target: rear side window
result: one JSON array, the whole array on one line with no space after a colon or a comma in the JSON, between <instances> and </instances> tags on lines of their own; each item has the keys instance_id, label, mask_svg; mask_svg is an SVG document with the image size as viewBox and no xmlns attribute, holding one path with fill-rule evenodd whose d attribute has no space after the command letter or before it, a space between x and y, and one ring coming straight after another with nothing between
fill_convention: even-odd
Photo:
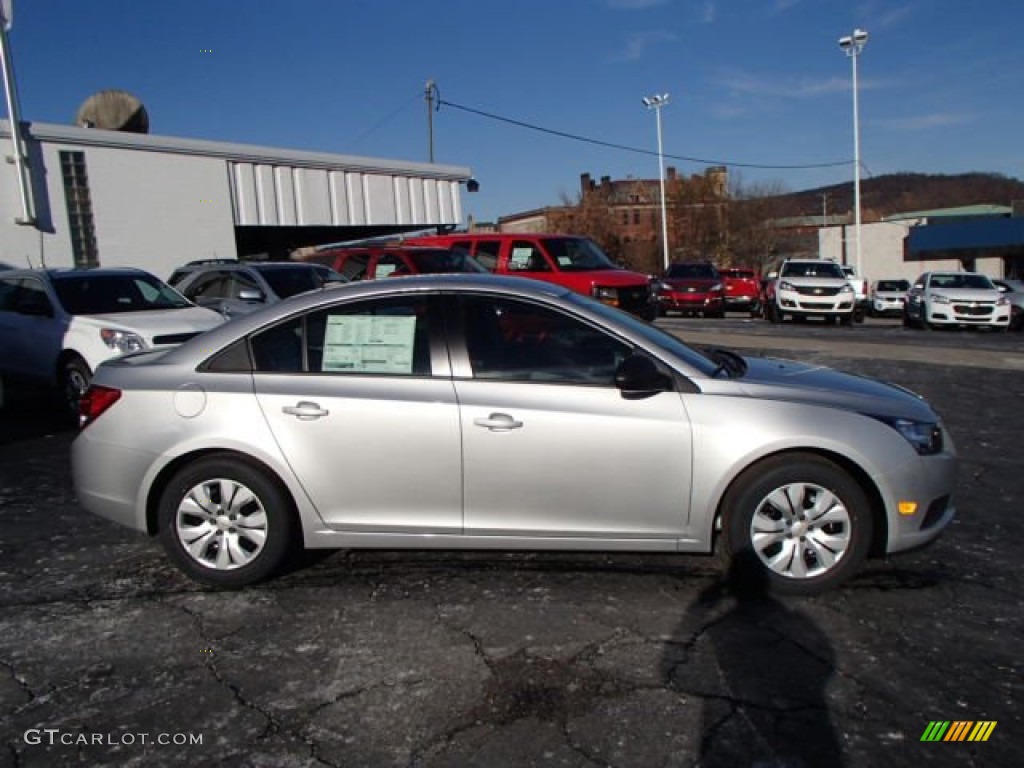
<instances>
[{"instance_id":1,"label":"rear side window","mask_svg":"<svg viewBox=\"0 0 1024 768\"><path fill-rule=\"evenodd\" d=\"M474 256L479 264L487 270L491 272L495 271L497 267L500 250L500 241L485 240L477 242L477 247Z\"/></svg>"}]
</instances>

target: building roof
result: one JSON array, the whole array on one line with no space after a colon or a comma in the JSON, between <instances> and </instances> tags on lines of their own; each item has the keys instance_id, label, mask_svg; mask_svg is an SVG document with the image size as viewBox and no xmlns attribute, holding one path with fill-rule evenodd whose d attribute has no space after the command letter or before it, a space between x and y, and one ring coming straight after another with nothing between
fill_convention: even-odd
<instances>
[{"instance_id":1,"label":"building roof","mask_svg":"<svg viewBox=\"0 0 1024 768\"><path fill-rule=\"evenodd\" d=\"M973 205L893 214L883 217L881 221L897 221L909 219L966 218L993 217L1004 217L1012 215L1012 208L1008 206L985 204Z\"/></svg>"}]
</instances>

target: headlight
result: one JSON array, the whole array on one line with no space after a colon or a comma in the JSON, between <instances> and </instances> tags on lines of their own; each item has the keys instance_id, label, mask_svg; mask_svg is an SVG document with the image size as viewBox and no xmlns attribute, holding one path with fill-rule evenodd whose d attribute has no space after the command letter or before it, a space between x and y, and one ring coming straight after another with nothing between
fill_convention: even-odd
<instances>
[{"instance_id":1,"label":"headlight","mask_svg":"<svg viewBox=\"0 0 1024 768\"><path fill-rule=\"evenodd\" d=\"M673 287L665 282L659 281L654 284L656 291L671 291Z\"/></svg>"},{"instance_id":2,"label":"headlight","mask_svg":"<svg viewBox=\"0 0 1024 768\"><path fill-rule=\"evenodd\" d=\"M1000 296L996 302L996 306L1005 306L1010 303L1008 298L1004 296Z\"/></svg>"},{"instance_id":3,"label":"headlight","mask_svg":"<svg viewBox=\"0 0 1024 768\"><path fill-rule=\"evenodd\" d=\"M618 305L618 289L611 287L594 286L593 291L593 296L602 302L614 305Z\"/></svg>"},{"instance_id":4,"label":"headlight","mask_svg":"<svg viewBox=\"0 0 1024 768\"><path fill-rule=\"evenodd\" d=\"M717 292L721 291L723 287L721 283L715 283L709 290L709 292Z\"/></svg>"},{"instance_id":5,"label":"headlight","mask_svg":"<svg viewBox=\"0 0 1024 768\"><path fill-rule=\"evenodd\" d=\"M779 284L779 290L791 291L795 291L793 284L787 281L781 281Z\"/></svg>"},{"instance_id":6,"label":"headlight","mask_svg":"<svg viewBox=\"0 0 1024 768\"><path fill-rule=\"evenodd\" d=\"M118 350L122 354L138 351L146 349L146 344L142 337L133 332L116 329L104 328L100 330L101 339L109 348Z\"/></svg>"},{"instance_id":7,"label":"headlight","mask_svg":"<svg viewBox=\"0 0 1024 768\"><path fill-rule=\"evenodd\" d=\"M839 288L839 293L853 293L854 291L853 287L848 283Z\"/></svg>"},{"instance_id":8,"label":"headlight","mask_svg":"<svg viewBox=\"0 0 1024 768\"><path fill-rule=\"evenodd\" d=\"M950 300L947 296L940 294L934 294L930 297L933 303L942 304L949 304Z\"/></svg>"},{"instance_id":9,"label":"headlight","mask_svg":"<svg viewBox=\"0 0 1024 768\"><path fill-rule=\"evenodd\" d=\"M942 429L938 423L930 422L921 422L909 419L886 417L874 415L873 417L885 423L900 433L914 448L921 455L931 455L940 453L943 449Z\"/></svg>"}]
</instances>

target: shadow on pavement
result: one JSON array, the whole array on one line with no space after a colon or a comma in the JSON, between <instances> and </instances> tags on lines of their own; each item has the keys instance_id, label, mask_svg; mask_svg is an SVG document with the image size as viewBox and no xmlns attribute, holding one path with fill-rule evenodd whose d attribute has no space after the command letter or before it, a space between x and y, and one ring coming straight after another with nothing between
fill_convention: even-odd
<instances>
[{"instance_id":1,"label":"shadow on pavement","mask_svg":"<svg viewBox=\"0 0 1024 768\"><path fill-rule=\"evenodd\" d=\"M6 445L17 442L57 434L74 432L74 428L60 407L54 394L47 390L17 382L5 380L0 385L2 389L0 396L0 445Z\"/></svg>"},{"instance_id":2,"label":"shadow on pavement","mask_svg":"<svg viewBox=\"0 0 1024 768\"><path fill-rule=\"evenodd\" d=\"M703 768L749 765L795 768L843 765L842 750L829 714L826 689L834 671L835 655L830 640L807 614L771 596L759 564L736 556L727 575L704 590L688 609L678 635L691 637L684 660L667 656L661 665L664 682L681 692L695 694L703 700L699 766Z\"/></svg>"}]
</instances>

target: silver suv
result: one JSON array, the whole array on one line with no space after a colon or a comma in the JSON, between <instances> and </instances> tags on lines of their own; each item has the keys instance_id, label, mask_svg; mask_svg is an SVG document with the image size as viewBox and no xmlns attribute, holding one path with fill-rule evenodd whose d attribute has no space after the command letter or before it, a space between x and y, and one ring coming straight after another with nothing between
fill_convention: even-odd
<instances>
[{"instance_id":1,"label":"silver suv","mask_svg":"<svg viewBox=\"0 0 1024 768\"><path fill-rule=\"evenodd\" d=\"M770 322L782 322L787 314L793 318L820 317L827 322L838 320L844 324L850 324L854 320L856 304L854 290L840 265L833 261L821 259L789 259L783 262L775 278L773 296L766 304L765 315Z\"/></svg>"}]
</instances>

